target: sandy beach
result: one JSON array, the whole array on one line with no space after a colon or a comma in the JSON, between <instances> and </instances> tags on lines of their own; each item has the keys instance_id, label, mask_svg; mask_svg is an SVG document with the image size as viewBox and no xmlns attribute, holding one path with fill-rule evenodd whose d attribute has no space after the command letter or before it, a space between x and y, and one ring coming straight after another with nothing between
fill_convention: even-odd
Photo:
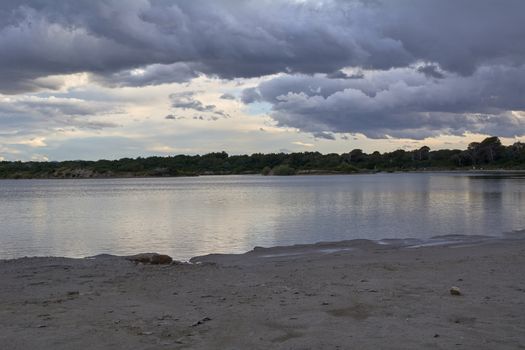
<instances>
[{"instance_id":1,"label":"sandy beach","mask_svg":"<svg viewBox=\"0 0 525 350\"><path fill-rule=\"evenodd\" d=\"M120 257L107 256L88 259L28 258L0 261L0 348L8 350L27 349L521 349L525 347L525 240L496 240L448 245L430 244L421 246L384 242L380 244L365 240L291 247L259 248L243 255L211 255L192 259L191 263L176 263L169 265L153 265L137 264ZM450 290L454 285L462 292L460 296L451 295Z\"/></svg>"}]
</instances>

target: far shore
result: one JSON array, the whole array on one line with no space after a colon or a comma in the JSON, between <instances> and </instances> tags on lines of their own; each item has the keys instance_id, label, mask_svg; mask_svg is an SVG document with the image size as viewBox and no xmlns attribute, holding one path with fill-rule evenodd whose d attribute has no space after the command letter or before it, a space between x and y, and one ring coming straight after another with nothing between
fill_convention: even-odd
<instances>
[{"instance_id":1,"label":"far shore","mask_svg":"<svg viewBox=\"0 0 525 350\"><path fill-rule=\"evenodd\" d=\"M0 181L5 180L85 180L94 179L92 180L108 179L141 179L182 178L202 177L215 176L253 176L276 177L320 176L333 176L356 175L390 174L394 173L398 174L423 173L440 173L473 174L525 174L525 169L521 170L517 169L411 169L406 170L364 170L356 172L346 173L330 171L321 171L316 170L300 172L295 174L287 175L263 175L259 173L245 173L239 174L233 173L229 174L221 173L212 173L188 175L168 176L137 176L139 175L95 176L55 177L18 177L0 178Z\"/></svg>"},{"instance_id":2,"label":"far shore","mask_svg":"<svg viewBox=\"0 0 525 350\"><path fill-rule=\"evenodd\" d=\"M452 236L433 243L421 244L392 241L374 242L363 240L288 247L259 248L241 255L209 255L192 259L190 263L173 263L169 265L138 264L119 257L108 256L80 259L54 258L26 258L0 261L0 342L5 349L357 349L515 349L525 348L525 257L525 240L509 238L499 240L481 237L462 242ZM460 295L450 294L453 287Z\"/></svg>"}]
</instances>

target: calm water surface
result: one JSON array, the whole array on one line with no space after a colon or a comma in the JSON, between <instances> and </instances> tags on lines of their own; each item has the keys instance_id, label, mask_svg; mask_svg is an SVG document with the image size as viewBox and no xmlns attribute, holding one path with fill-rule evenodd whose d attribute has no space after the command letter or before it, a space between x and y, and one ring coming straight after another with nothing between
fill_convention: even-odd
<instances>
[{"instance_id":1,"label":"calm water surface","mask_svg":"<svg viewBox=\"0 0 525 350\"><path fill-rule=\"evenodd\" d=\"M525 174L489 175L426 173L422 174L388 174L337 176L264 177L260 176L221 176L189 178L64 180L0 180L0 258L12 258L24 256L57 256L80 257L103 253L122 254L151 251L163 252L180 259L215 252L244 252L256 246L270 246L364 238L371 239L394 238L429 238L437 235L460 234L500 235L506 232L525 229Z\"/></svg>"}]
</instances>

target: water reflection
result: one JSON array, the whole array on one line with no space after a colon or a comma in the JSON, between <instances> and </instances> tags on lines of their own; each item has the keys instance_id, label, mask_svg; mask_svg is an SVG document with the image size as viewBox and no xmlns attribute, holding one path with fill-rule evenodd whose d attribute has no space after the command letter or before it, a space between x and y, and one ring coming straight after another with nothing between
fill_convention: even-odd
<instances>
[{"instance_id":1,"label":"water reflection","mask_svg":"<svg viewBox=\"0 0 525 350\"><path fill-rule=\"evenodd\" d=\"M494 235L525 228L523 211L525 178L517 174L497 176L474 176L458 174L375 174L377 175L280 177L239 176L163 179L141 179L0 181L0 258L34 255L83 256L101 253L124 254L148 251L160 251L182 258L214 252L243 252L257 245L267 246L361 238L375 239L390 238L426 238L439 235L456 234Z\"/></svg>"}]
</instances>

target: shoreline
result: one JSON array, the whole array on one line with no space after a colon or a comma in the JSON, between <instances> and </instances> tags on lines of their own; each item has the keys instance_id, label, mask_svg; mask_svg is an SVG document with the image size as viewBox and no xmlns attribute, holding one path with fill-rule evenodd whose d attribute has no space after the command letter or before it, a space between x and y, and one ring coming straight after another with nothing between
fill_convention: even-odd
<instances>
[{"instance_id":1,"label":"shoreline","mask_svg":"<svg viewBox=\"0 0 525 350\"><path fill-rule=\"evenodd\" d=\"M276 255L283 256L329 254L340 250L345 251L353 251L376 248L387 249L409 249L429 247L450 247L475 246L500 242L525 242L525 229L504 232L497 236L452 234L436 236L424 239L408 237L402 238L393 238L371 239L361 238L338 241L321 241L313 243L300 243L288 245L264 246L255 246L252 250L236 253L222 253L212 252L183 259L176 256L171 257L175 263L189 263L201 261L211 257L228 260L233 258L249 260L255 257ZM148 254L165 254L161 252L137 252L126 255L117 255L109 253L103 253L85 256L60 256L46 255L24 256L12 258L0 258L0 262L11 262L23 259L62 259L85 260L94 260L107 258L118 259L126 259L135 255Z\"/></svg>"},{"instance_id":2,"label":"shoreline","mask_svg":"<svg viewBox=\"0 0 525 350\"><path fill-rule=\"evenodd\" d=\"M443 236L426 245L404 240L330 242L286 247L258 248L243 254L213 254L193 258L190 263L177 263L169 265L143 265L113 256L77 259L42 257L0 261L0 269L3 279L0 289L0 340L8 349L127 349L131 348L150 349L324 349L345 348L374 349L381 348L404 349L440 348L477 349L517 349L525 345L525 281L521 276L525 275L525 240L518 238L470 237L469 243L459 236ZM459 287L462 296L450 295L451 287Z\"/></svg>"},{"instance_id":3,"label":"shoreline","mask_svg":"<svg viewBox=\"0 0 525 350\"><path fill-rule=\"evenodd\" d=\"M411 170L365 170L347 173L343 172L338 172L317 170L313 170L295 174L285 175L264 175L260 173L226 174L201 174L187 175L165 176L148 176L138 175L106 176L50 177L10 177L0 178L0 180L14 180L18 181L25 180L94 180L117 179L161 179L184 178L212 177L235 176L250 176L273 177L289 177L312 176L334 176L357 175L392 174L427 173L484 174L525 174L525 169L425 169L413 169Z\"/></svg>"}]
</instances>

